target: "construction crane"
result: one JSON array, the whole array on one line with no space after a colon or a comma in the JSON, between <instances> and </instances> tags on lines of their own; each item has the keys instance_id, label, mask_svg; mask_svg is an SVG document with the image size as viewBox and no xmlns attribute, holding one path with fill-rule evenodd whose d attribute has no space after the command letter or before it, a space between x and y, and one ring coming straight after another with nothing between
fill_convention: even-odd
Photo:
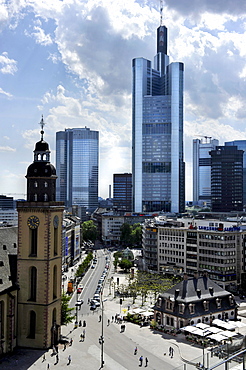
<instances>
[{"instance_id":1,"label":"construction crane","mask_svg":"<svg viewBox=\"0 0 246 370\"><path fill-rule=\"evenodd\" d=\"M205 138L206 139L206 143L210 142L212 138L211 136L200 135L196 135L194 136ZM208 140L209 138L209 142Z\"/></svg>"}]
</instances>

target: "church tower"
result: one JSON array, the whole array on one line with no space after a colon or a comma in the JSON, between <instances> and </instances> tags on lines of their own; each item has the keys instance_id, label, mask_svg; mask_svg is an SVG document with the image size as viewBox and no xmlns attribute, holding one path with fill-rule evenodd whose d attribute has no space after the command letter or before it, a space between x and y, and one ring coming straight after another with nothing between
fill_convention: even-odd
<instances>
[{"instance_id":1,"label":"church tower","mask_svg":"<svg viewBox=\"0 0 246 370\"><path fill-rule=\"evenodd\" d=\"M44 122L42 116L41 125L41 140L36 143L34 154L34 160L27 170L27 201L22 201L17 203L18 217L18 253L17 262L19 291L18 296L18 338L17 345L23 347L45 349L57 344L60 335L61 315L61 282L62 260L62 223L64 206L62 202L55 202L56 186L56 171L54 166L50 162L50 152L48 143L44 141L43 137L44 133Z\"/></svg>"}]
</instances>

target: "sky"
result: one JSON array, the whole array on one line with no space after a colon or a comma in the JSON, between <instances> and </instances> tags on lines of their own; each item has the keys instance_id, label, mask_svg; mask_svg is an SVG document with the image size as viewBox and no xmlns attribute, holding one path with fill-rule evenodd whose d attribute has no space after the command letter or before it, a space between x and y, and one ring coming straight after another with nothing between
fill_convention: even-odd
<instances>
[{"instance_id":1,"label":"sky","mask_svg":"<svg viewBox=\"0 0 246 370\"><path fill-rule=\"evenodd\" d=\"M0 193L22 199L26 191L26 169L33 161L33 152L36 142L40 140L40 123L42 115L46 124L44 138L49 143L51 151L51 162L55 165L55 133L66 128L85 127L99 131L99 195L107 198L114 173L131 172L131 100L132 58L143 57L152 61L156 52L156 30L160 23L160 0L0 0L0 160L1 166ZM186 200L192 200L192 139L208 136L218 139L221 146L226 141L246 139L246 0L163 0L162 22L168 29L168 52L171 62L183 62L185 66L184 109L184 150L186 166Z\"/></svg>"}]
</instances>

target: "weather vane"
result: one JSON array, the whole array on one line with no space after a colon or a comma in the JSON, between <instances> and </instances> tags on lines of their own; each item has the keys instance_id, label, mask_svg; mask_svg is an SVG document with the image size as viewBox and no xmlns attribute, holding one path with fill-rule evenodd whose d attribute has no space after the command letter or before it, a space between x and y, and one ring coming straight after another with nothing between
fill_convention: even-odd
<instances>
[{"instance_id":1,"label":"weather vane","mask_svg":"<svg viewBox=\"0 0 246 370\"><path fill-rule=\"evenodd\" d=\"M44 127L45 123L46 124L43 119L43 115L42 114L42 118L39 124L40 124L41 128L41 140L43 140L43 139L44 129L43 131Z\"/></svg>"}]
</instances>

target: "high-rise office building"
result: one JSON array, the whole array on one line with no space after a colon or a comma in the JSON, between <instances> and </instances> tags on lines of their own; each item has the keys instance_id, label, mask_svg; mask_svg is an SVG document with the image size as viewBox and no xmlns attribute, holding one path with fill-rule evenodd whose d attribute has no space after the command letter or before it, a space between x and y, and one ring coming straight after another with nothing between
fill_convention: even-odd
<instances>
[{"instance_id":1,"label":"high-rise office building","mask_svg":"<svg viewBox=\"0 0 246 370\"><path fill-rule=\"evenodd\" d=\"M119 209L121 209L130 212L132 211L132 174L128 173L124 173L120 174L114 174L113 177L113 204Z\"/></svg>"},{"instance_id":2,"label":"high-rise office building","mask_svg":"<svg viewBox=\"0 0 246 370\"><path fill-rule=\"evenodd\" d=\"M99 132L90 130L90 129L86 127L84 128L79 128L67 129L56 133L56 165L58 178L56 192L58 202L63 200L67 208L69 208L75 205L82 207L91 213L98 207L98 164L99 142Z\"/></svg>"},{"instance_id":3,"label":"high-rise office building","mask_svg":"<svg viewBox=\"0 0 246 370\"><path fill-rule=\"evenodd\" d=\"M236 146L217 146L215 150L210 151L211 159L211 190L212 212L220 212L243 211L243 150L238 150Z\"/></svg>"},{"instance_id":4,"label":"high-rise office building","mask_svg":"<svg viewBox=\"0 0 246 370\"><path fill-rule=\"evenodd\" d=\"M225 146L237 146L238 149L244 151L243 156L243 205L246 206L246 140L234 140L236 141L226 142L225 141Z\"/></svg>"},{"instance_id":5,"label":"high-rise office building","mask_svg":"<svg viewBox=\"0 0 246 370\"><path fill-rule=\"evenodd\" d=\"M149 212L153 211L180 212L184 211L185 201L185 165L183 159L183 84L184 64L177 62L169 64L169 57L167 53L167 28L161 25L157 30L157 53L155 57L154 70L150 61L143 58L135 58L132 65L133 69L132 112L132 141L133 145L132 154L133 198L133 211L138 212Z\"/></svg>"},{"instance_id":6,"label":"high-rise office building","mask_svg":"<svg viewBox=\"0 0 246 370\"><path fill-rule=\"evenodd\" d=\"M209 153L210 151L215 149L219 145L219 141L210 137L204 136L204 139L194 139L193 142L193 204L206 206L211 206L211 157Z\"/></svg>"}]
</instances>

